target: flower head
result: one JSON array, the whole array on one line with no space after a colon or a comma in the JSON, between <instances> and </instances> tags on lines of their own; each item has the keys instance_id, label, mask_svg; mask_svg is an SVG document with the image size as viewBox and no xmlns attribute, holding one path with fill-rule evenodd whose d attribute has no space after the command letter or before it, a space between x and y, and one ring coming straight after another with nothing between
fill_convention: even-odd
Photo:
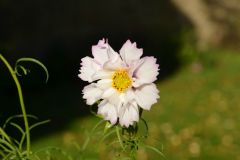
<instances>
[{"instance_id":1,"label":"flower head","mask_svg":"<svg viewBox=\"0 0 240 160\"><path fill-rule=\"evenodd\" d=\"M97 45L92 46L92 52L93 58L90 57L86 57L82 59L79 77L83 80L92 83L83 88L83 97L88 105L93 105L96 101L100 101L98 108L98 114L102 115L104 119L110 121L112 125L119 122L121 126L128 127L139 120L139 107L145 110L149 110L153 104L157 102L159 92L155 84L153 83L157 78L159 66L156 62L156 58L152 57L145 57L141 58L144 50L137 48L136 43L131 43L131 41L127 40L120 50L120 54L114 51L104 39L99 41Z\"/></svg>"}]
</instances>

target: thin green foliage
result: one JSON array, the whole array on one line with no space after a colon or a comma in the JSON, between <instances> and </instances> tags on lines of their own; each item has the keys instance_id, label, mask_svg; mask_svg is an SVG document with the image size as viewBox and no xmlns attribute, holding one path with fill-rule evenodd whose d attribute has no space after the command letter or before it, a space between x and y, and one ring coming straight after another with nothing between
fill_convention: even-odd
<instances>
[{"instance_id":1,"label":"thin green foliage","mask_svg":"<svg viewBox=\"0 0 240 160\"><path fill-rule=\"evenodd\" d=\"M5 156L4 152L0 150L0 155L1 157L5 157Z\"/></svg>"},{"instance_id":2,"label":"thin green foliage","mask_svg":"<svg viewBox=\"0 0 240 160\"><path fill-rule=\"evenodd\" d=\"M24 75L27 75L29 72L30 71L26 69L21 65L18 63L25 62L31 62L36 64L40 66L45 71L46 75L46 84L49 78L49 74L47 69L45 65L38 60L32 58L24 57L26 58L21 58L17 60L15 66L15 70L18 75L22 75L18 72L18 68L19 68L23 71Z\"/></svg>"},{"instance_id":3,"label":"thin green foliage","mask_svg":"<svg viewBox=\"0 0 240 160\"><path fill-rule=\"evenodd\" d=\"M35 59L31 58L21 58L17 60L14 69L11 66L5 58L0 54L0 59L5 65L8 69L16 85L19 97L20 106L21 108L22 114L13 116L7 119L3 126L4 127L0 127L0 157L4 160L39 160L43 159L50 160L57 159L61 154L64 159L71 160L80 160L85 159L83 154L86 150L88 146L94 135L100 135L99 144L100 144L104 141L111 140L113 141L108 143L109 148L110 147L114 146L115 149L116 145L119 151L116 157L118 159L132 160L136 160L137 154L139 147L153 151L159 155L165 158L164 154L158 149L152 146L144 144L144 140L148 137L148 126L146 121L142 117L141 119L142 110L140 110L140 122L130 126L126 128L119 125L119 124L113 125L107 121L102 131L98 130L105 120L101 120L94 126L90 132L86 132L87 137L81 147L77 142L72 142L78 151L79 155L75 157L72 156L60 148L56 147L48 147L34 152L31 150L30 131L36 127L49 123L49 120L42 121L34 123L30 125L28 120L30 118L34 120L39 120L36 116L31 115L27 115L24 102L23 96L22 89L17 76L27 75L31 71L25 68L21 63L28 62L32 62L38 65L45 71L46 75L46 83L49 78L49 74L47 68L39 61ZM12 127L16 129L21 135L20 139L16 139L12 137L6 133L6 127ZM20 124L15 122L20 118L23 118L24 124L24 129ZM94 112L93 108L91 108L91 112L96 116L101 118L103 118ZM112 139L114 134L115 132L117 138ZM41 153L44 153L44 156L40 156ZM139 130L142 129L143 133Z\"/></svg>"},{"instance_id":4,"label":"thin green foliage","mask_svg":"<svg viewBox=\"0 0 240 160\"><path fill-rule=\"evenodd\" d=\"M10 117L4 125L5 128L7 128L7 126L11 126L15 128L21 133L21 137L19 141L18 140L11 137L1 128L0 129L0 137L1 135L0 142L0 150L2 153L0 156L7 160L12 159L26 160L28 159L30 160L34 153L32 153L32 150L30 155L28 155L27 150L26 151L23 147L24 142L26 138L26 131L18 124L11 121L15 118L19 118L21 116L18 115ZM40 125L41 125L45 124L49 122L49 120L45 120L45 121L35 123L29 127L29 131L30 130ZM38 155L34 155L35 158Z\"/></svg>"},{"instance_id":5,"label":"thin green foliage","mask_svg":"<svg viewBox=\"0 0 240 160\"><path fill-rule=\"evenodd\" d=\"M90 141L90 140L94 134L96 130L104 121L105 120L102 120L98 122L92 129L88 135L87 133L87 137L84 143L83 144L82 149L81 147L81 152L83 152L86 148Z\"/></svg>"},{"instance_id":6,"label":"thin green foliage","mask_svg":"<svg viewBox=\"0 0 240 160\"><path fill-rule=\"evenodd\" d=\"M25 132L21 127L21 126L15 123L12 122L9 124L19 130L21 134L25 134Z\"/></svg>"},{"instance_id":7,"label":"thin green foliage","mask_svg":"<svg viewBox=\"0 0 240 160\"><path fill-rule=\"evenodd\" d=\"M1 127L0 130L0 136L1 134L3 139L8 139L6 140L11 141L9 137L6 133Z\"/></svg>"},{"instance_id":8,"label":"thin green foliage","mask_svg":"<svg viewBox=\"0 0 240 160\"><path fill-rule=\"evenodd\" d=\"M35 124L31 125L29 129L32 130L34 128L39 126L50 122L50 120L44 120L44 121L33 123Z\"/></svg>"},{"instance_id":9,"label":"thin green foliage","mask_svg":"<svg viewBox=\"0 0 240 160\"><path fill-rule=\"evenodd\" d=\"M142 118L141 117L139 122L133 125L126 128L118 125L113 126L103 135L102 139L105 140L111 136L115 131L117 139L118 140L113 140L112 142L108 144L108 145L112 151L113 146L119 145L118 153L116 159L123 159L136 160L137 158L137 153L139 149L140 148L141 148L154 151L156 153L161 157L165 158L164 154L158 149L155 147L150 145L146 145L144 142L146 138L148 138L149 133L148 132L148 126L146 121Z\"/></svg>"},{"instance_id":10,"label":"thin green foliage","mask_svg":"<svg viewBox=\"0 0 240 160\"><path fill-rule=\"evenodd\" d=\"M0 54L0 58L5 65L8 69L16 85L19 97L19 100L21 108L24 121L25 128L26 132L27 142L27 153L29 157L30 153L30 147L31 149L30 142L30 137L29 126L28 122L27 115L24 102L22 90L20 83L17 77L16 71L13 70L13 69L7 60Z\"/></svg>"},{"instance_id":11,"label":"thin green foliage","mask_svg":"<svg viewBox=\"0 0 240 160\"><path fill-rule=\"evenodd\" d=\"M101 139L100 142L100 143L107 139L108 138L116 132L115 130L111 130L108 132L104 132L104 134Z\"/></svg>"},{"instance_id":12,"label":"thin green foliage","mask_svg":"<svg viewBox=\"0 0 240 160\"><path fill-rule=\"evenodd\" d=\"M15 115L10 117L5 121L5 122L3 126L3 128L6 128L7 124L11 122L9 121L15 120L13 119L23 118L23 115ZM32 115L27 115L28 118L31 118L37 120L38 118L36 116Z\"/></svg>"},{"instance_id":13,"label":"thin green foliage","mask_svg":"<svg viewBox=\"0 0 240 160\"><path fill-rule=\"evenodd\" d=\"M62 149L58 147L52 147L48 146L50 147L43 148L37 151L32 154L32 158L37 159L35 160L39 160L44 159L42 160L48 159L50 160L60 158L58 157L63 157L64 160L74 160L74 158L69 154ZM42 156L38 156L42 153L43 153Z\"/></svg>"},{"instance_id":14,"label":"thin green foliage","mask_svg":"<svg viewBox=\"0 0 240 160\"><path fill-rule=\"evenodd\" d=\"M165 155L158 149L155 147L148 145L143 144L142 146L147 149L149 149L153 151L158 154L165 159L167 159Z\"/></svg>"},{"instance_id":15,"label":"thin green foliage","mask_svg":"<svg viewBox=\"0 0 240 160\"><path fill-rule=\"evenodd\" d=\"M120 135L120 130L119 132L120 128L121 127L117 126L115 127L116 131L116 134L120 145L123 151L125 150L125 148L123 144L123 141Z\"/></svg>"},{"instance_id":16,"label":"thin green foliage","mask_svg":"<svg viewBox=\"0 0 240 160\"><path fill-rule=\"evenodd\" d=\"M12 67L6 59L0 53L0 59L5 65L9 71L11 76L13 79L17 88L22 114L13 116L7 119L2 128L0 128L0 157L1 157L5 160L15 159L20 160L29 160L32 153L31 148L30 134L30 130L38 126L49 122L49 120L38 122L30 126L29 125L28 118L38 119L37 118L37 117L31 115L27 115L25 107L22 89L17 76L21 76L20 72L19 74L19 70L20 68L24 75L27 75L30 71L18 63L25 62L32 62L42 67L46 74L47 77L46 80L47 83L49 76L47 68L39 61L35 59L31 58L21 58L17 60L14 69ZM9 136L5 131L6 128L8 124L16 129L21 133L21 137L20 141ZM18 124L14 122L11 121L18 118L23 118L25 128L23 128ZM23 147L25 140L26 142L26 147Z\"/></svg>"}]
</instances>

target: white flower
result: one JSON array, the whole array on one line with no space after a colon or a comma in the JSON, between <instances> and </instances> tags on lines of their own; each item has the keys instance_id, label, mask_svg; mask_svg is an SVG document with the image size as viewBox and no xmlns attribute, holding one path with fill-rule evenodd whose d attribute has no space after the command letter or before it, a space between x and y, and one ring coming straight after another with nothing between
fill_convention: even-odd
<instances>
[{"instance_id":1,"label":"white flower","mask_svg":"<svg viewBox=\"0 0 240 160\"><path fill-rule=\"evenodd\" d=\"M153 82L157 79L159 65L156 62L156 58L152 57L147 57L139 58L143 55L143 50L136 47L136 43L133 43L129 40L124 44L120 50L120 55L111 48L108 43L107 44L104 39L99 41L97 45L92 46L92 50L93 58L89 57L86 57L82 59L79 77L83 80L91 83L83 89L83 97L88 105L92 105L97 101L101 101L98 106L98 114L102 115L105 120L109 120L113 124L119 122L121 126L128 127L134 123L139 121L139 107L145 110L149 110L153 104L157 102L159 92L156 86Z\"/></svg>"}]
</instances>

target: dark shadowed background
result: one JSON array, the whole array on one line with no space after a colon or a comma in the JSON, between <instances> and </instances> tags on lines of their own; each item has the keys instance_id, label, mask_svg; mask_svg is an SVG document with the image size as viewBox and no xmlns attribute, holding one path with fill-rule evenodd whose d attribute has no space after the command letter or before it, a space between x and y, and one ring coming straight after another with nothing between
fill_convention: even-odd
<instances>
[{"instance_id":1,"label":"dark shadowed background","mask_svg":"<svg viewBox=\"0 0 240 160\"><path fill-rule=\"evenodd\" d=\"M118 52L127 39L137 42L138 47L144 48L144 54L156 56L161 66L160 77L158 78L162 79L177 70L179 66L178 56L181 40L181 35L183 31L188 25L187 21L177 11L169 1L139 1L135 0L125 1L110 0L102 1L89 0L51 1L45 1L41 0L31 1L26 0L24 1L0 1L0 17L1 21L0 40L0 51L13 65L18 58L25 57L30 57L38 59L45 64L49 71L50 77L49 82L45 84L45 76L43 70L36 65L27 63L25 64L31 69L31 73L25 77L20 77L22 84L28 113L36 115L42 119L49 118L52 120L51 124L61 129L68 121L81 116L86 115L87 111L82 98L81 91L85 84L77 77L81 59L85 56L91 56L91 46L97 44L98 40L103 38L107 38L111 46ZM6 69L1 62L0 76L1 74L1 81L0 85L1 91L1 122L7 117L20 112L17 98L16 88Z\"/></svg>"},{"instance_id":2,"label":"dark shadowed background","mask_svg":"<svg viewBox=\"0 0 240 160\"><path fill-rule=\"evenodd\" d=\"M122 45L129 39L144 50L144 56L155 56L160 66L160 73L156 84L160 92L161 99L152 107L150 112L144 112L143 116L149 124L149 136L146 140L146 144L154 145L166 155L167 159L185 160L187 159L196 160L200 159L213 160L239 159L240 141L240 126L239 121L240 103L239 99L240 89L240 78L239 74L240 62L240 0L100 0L54 0L50 1L44 0L24 0L20 1L8 0L0 0L0 53L10 62L13 67L17 59L24 57L32 57L42 62L48 69L50 77L47 85L45 82L46 76L42 68L35 64L29 63L22 63L25 67L31 70L29 75L19 77L23 91L27 113L38 116L40 120L51 119L50 123L34 129L31 136L35 138L32 145L35 150L53 145L68 150L75 155L79 154L72 142L82 145L88 136L88 132L99 119L90 114L90 107L85 105L82 95L82 89L87 83L78 78L81 59L86 56L91 56L91 46L97 44L100 39L106 38L115 51L119 51ZM8 117L21 113L16 87L5 65L0 60L0 127ZM91 141L85 154L95 159L111 159L116 155L110 145L103 143L96 145L96 141ZM138 160L156 159L163 158L158 155L140 148L138 154ZM19 133L9 127L5 130L11 135L18 137ZM108 146L111 150L103 149ZM36 121L30 120L32 124ZM99 147L103 150L99 152Z\"/></svg>"},{"instance_id":3,"label":"dark shadowed background","mask_svg":"<svg viewBox=\"0 0 240 160\"><path fill-rule=\"evenodd\" d=\"M19 77L23 90L27 113L38 116L40 120L51 119L50 123L33 130L32 135L35 139L32 146L37 149L51 145L61 147L76 153L76 148L70 144L72 141L83 144L88 132L99 119L92 116L82 97L82 89L87 83L78 78L81 59L86 56L91 56L91 46L97 44L100 39L107 38L109 43L115 51L119 51L122 45L129 39L139 47L144 49L144 56L155 56L160 66L160 73L156 84L160 92L161 99L152 107L150 112L143 113L149 124L149 137L145 142L159 148L165 154L168 159L197 160L218 160L235 159L239 160L240 140L239 132L240 128L240 103L239 99L240 89L239 79L240 57L239 53L240 47L240 9L239 0L129 0L54 0L50 1L44 0L25 0L21 1L7 0L0 0L0 53L14 66L16 60L22 57L30 57L40 60L48 69L50 76L47 85L45 82L46 76L41 67L31 63L21 63L32 71L26 76ZM9 116L21 113L16 87L5 65L0 60L0 127ZM112 152L104 151L98 154L97 145L93 144L93 148L86 149L86 154L97 159L112 159ZM154 159L160 160L157 154L139 149L139 160ZM7 127L7 132L14 136L20 136L16 131ZM103 143L99 148L108 146Z\"/></svg>"}]
</instances>

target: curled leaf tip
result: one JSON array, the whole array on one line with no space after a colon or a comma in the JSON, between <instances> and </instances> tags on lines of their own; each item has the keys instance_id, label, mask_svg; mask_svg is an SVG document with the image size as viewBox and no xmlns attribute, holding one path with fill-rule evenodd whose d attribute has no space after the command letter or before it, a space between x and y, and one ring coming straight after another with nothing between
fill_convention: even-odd
<instances>
[{"instance_id":1,"label":"curled leaf tip","mask_svg":"<svg viewBox=\"0 0 240 160\"><path fill-rule=\"evenodd\" d=\"M34 63L38 65L45 71L46 77L46 83L48 82L49 78L49 73L46 66L41 62L39 60L32 58L21 58L17 60L15 66L17 74L19 75L19 73L17 71L18 67L19 68L23 71L24 75L28 75L27 74L29 70L27 70L22 66L18 64L21 62L30 62Z\"/></svg>"}]
</instances>

